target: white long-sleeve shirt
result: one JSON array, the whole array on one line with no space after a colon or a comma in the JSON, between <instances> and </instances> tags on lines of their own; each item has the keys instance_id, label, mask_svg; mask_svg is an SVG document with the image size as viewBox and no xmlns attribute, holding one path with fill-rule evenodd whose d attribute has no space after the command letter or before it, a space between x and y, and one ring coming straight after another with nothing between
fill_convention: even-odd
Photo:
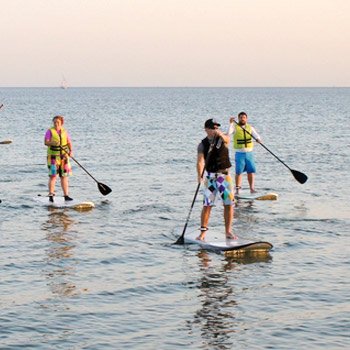
<instances>
[{"instance_id":1,"label":"white long-sleeve shirt","mask_svg":"<svg viewBox=\"0 0 350 350\"><path fill-rule=\"evenodd\" d=\"M260 137L255 128L251 126L251 133L253 137L254 140L259 140L260 142ZM235 126L234 122L232 122L229 127L228 134L231 138L232 140L232 136L235 132ZM236 153L237 152L250 152L254 149L250 148L241 148L239 149L234 149ZM244 128L245 130L245 126L241 126Z\"/></svg>"}]
</instances>

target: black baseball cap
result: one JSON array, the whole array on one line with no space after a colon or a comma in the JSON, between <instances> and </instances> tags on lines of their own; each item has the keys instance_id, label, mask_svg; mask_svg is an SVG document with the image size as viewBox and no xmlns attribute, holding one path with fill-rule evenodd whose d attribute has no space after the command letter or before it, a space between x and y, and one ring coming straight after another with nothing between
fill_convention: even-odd
<instances>
[{"instance_id":1,"label":"black baseball cap","mask_svg":"<svg viewBox=\"0 0 350 350\"><path fill-rule=\"evenodd\" d=\"M217 120L212 118L207 120L206 121L204 127L208 129L215 129L216 126L219 127L222 125L216 121Z\"/></svg>"}]
</instances>

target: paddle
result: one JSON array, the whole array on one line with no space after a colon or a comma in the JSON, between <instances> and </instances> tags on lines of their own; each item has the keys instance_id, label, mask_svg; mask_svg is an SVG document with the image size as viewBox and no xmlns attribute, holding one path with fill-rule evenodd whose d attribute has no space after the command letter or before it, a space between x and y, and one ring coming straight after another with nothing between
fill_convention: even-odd
<instances>
[{"instance_id":1,"label":"paddle","mask_svg":"<svg viewBox=\"0 0 350 350\"><path fill-rule=\"evenodd\" d=\"M106 196L107 195L112 192L112 189L108 187L108 186L97 181L82 165L72 156L66 151L63 147L59 146L64 152L68 154L71 159L77 163L79 167L80 167L96 182L98 186L98 188L102 195Z\"/></svg>"},{"instance_id":2,"label":"paddle","mask_svg":"<svg viewBox=\"0 0 350 350\"><path fill-rule=\"evenodd\" d=\"M196 189L188 215L185 223L183 231L181 235L174 244L183 245L184 243L184 237L188 224L196 198L200 188L201 182L199 182ZM207 156L205 160L205 164L202 171L201 176L202 179L208 162L209 156L210 155L216 140L216 138L215 137L213 141L210 145L210 147Z\"/></svg>"},{"instance_id":3,"label":"paddle","mask_svg":"<svg viewBox=\"0 0 350 350\"><path fill-rule=\"evenodd\" d=\"M299 183L304 184L307 180L308 179L307 175L301 172L292 169L277 156L264 145L263 143L259 142L258 143L263 147L279 161L286 167L289 169L294 177ZM255 137L249 132L246 130L238 123L234 120L233 121L249 134L255 141L257 141Z\"/></svg>"}]
</instances>

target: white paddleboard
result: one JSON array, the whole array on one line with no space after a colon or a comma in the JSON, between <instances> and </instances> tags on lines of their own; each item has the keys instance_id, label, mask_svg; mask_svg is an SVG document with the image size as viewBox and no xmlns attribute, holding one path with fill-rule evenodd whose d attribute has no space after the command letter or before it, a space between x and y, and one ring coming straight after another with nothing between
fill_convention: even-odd
<instances>
[{"instance_id":1,"label":"white paddleboard","mask_svg":"<svg viewBox=\"0 0 350 350\"><path fill-rule=\"evenodd\" d=\"M199 236L199 230L191 232L185 234L184 240L185 244L195 244L199 246L204 249L209 250L223 252L227 255L237 255L249 253L258 254L265 254L269 252L273 247L271 243L263 241L253 241L240 238L236 240L231 240L225 239L224 232L216 233L209 229L206 233L205 240L203 241L195 239Z\"/></svg>"},{"instance_id":2,"label":"white paddleboard","mask_svg":"<svg viewBox=\"0 0 350 350\"><path fill-rule=\"evenodd\" d=\"M255 193L245 192L247 193L241 192L243 193L235 194L235 198L242 200L277 200L278 198L278 194L270 192L268 193Z\"/></svg>"},{"instance_id":3,"label":"white paddleboard","mask_svg":"<svg viewBox=\"0 0 350 350\"><path fill-rule=\"evenodd\" d=\"M95 207L94 203L90 201L82 201L74 199L71 201L65 201L64 197L54 196L54 202L50 202L48 196L42 196L38 195L37 197L34 197L34 200L44 206L55 208L70 208L78 210L86 210L91 209Z\"/></svg>"}]
</instances>

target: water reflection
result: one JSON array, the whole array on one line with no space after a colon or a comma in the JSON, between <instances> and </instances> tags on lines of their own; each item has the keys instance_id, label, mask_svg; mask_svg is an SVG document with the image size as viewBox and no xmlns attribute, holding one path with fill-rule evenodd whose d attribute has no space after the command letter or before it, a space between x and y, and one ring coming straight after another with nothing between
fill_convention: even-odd
<instances>
[{"instance_id":1,"label":"water reflection","mask_svg":"<svg viewBox=\"0 0 350 350\"><path fill-rule=\"evenodd\" d=\"M195 312L193 319L190 323L190 328L196 325L200 328L200 334L205 345L204 347L219 349L221 350L232 349L234 345L234 337L232 334L239 331L237 302L236 297L239 292L233 280L237 281L241 269L240 265L261 262L267 262L271 260L270 254L249 255L231 258L232 257L225 257L221 264L217 264L218 260L216 255L203 251L198 251L198 257L200 272L200 277L197 286L200 291L198 297L200 300L201 308Z\"/></svg>"},{"instance_id":2,"label":"water reflection","mask_svg":"<svg viewBox=\"0 0 350 350\"><path fill-rule=\"evenodd\" d=\"M227 258L218 271L212 265L211 256L205 251L200 251L198 254L201 276L198 282L198 286L200 293L198 297L201 302L201 307L194 315L193 323L199 325L202 339L210 348L214 347L218 349L231 349L234 343L230 339L230 332L234 332L235 326L235 308L237 304L235 300L235 291L233 285L229 283L229 276L226 272L234 270L236 264Z\"/></svg>"},{"instance_id":3,"label":"water reflection","mask_svg":"<svg viewBox=\"0 0 350 350\"><path fill-rule=\"evenodd\" d=\"M51 293L56 296L63 297L70 297L77 294L77 287L72 281L75 275L74 258L75 242L74 233L71 229L75 222L73 218L69 216L68 212L51 208L49 211L48 220L42 225L42 229L46 232L46 238L49 244L46 251L47 257L47 264L44 273L46 275Z\"/></svg>"}]
</instances>

